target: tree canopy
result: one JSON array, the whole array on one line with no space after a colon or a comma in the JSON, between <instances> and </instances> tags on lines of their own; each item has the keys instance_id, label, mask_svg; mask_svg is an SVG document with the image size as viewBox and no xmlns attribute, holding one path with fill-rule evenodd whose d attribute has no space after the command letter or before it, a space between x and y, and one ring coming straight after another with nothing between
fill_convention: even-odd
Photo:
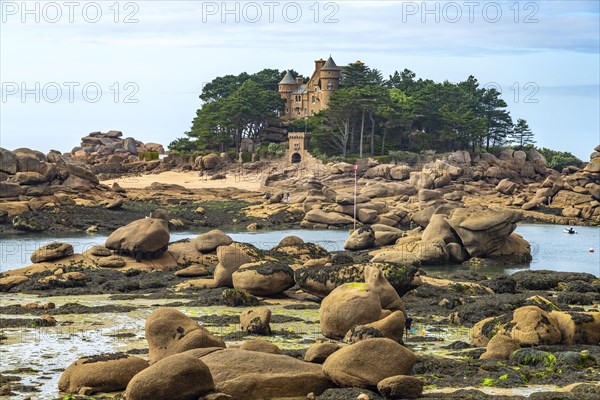
<instances>
[{"instance_id":1,"label":"tree canopy","mask_svg":"<svg viewBox=\"0 0 600 400\"><path fill-rule=\"evenodd\" d=\"M517 141L524 145L533 143L533 134L524 120L514 131L512 118L507 109L507 104L496 89L482 87L473 75L458 83L440 82L418 78L415 73L407 69L393 74L385 81L379 72L362 63L353 63L344 68L342 89L334 93L328 108L316 116L315 144L324 154L334 152L343 156L348 152L363 157L366 146L369 155L399 150L418 151L426 150L449 151L463 149L474 151L488 150ZM343 143L344 149L332 147L332 142ZM336 129L343 119L344 130Z\"/></svg>"},{"instance_id":2,"label":"tree canopy","mask_svg":"<svg viewBox=\"0 0 600 400\"><path fill-rule=\"evenodd\" d=\"M201 108L197 110L190 131L186 133L188 140L178 139L169 145L169 149L180 151L205 150L212 150L223 151L230 147L239 148L242 139L246 137L255 138L270 118L275 118L284 103L277 91L278 83L285 73L271 69L266 69L251 75L244 72L236 76L230 75L218 77L203 86L200 98L204 103Z\"/></svg>"},{"instance_id":3,"label":"tree canopy","mask_svg":"<svg viewBox=\"0 0 600 400\"><path fill-rule=\"evenodd\" d=\"M472 151L489 151L494 148L514 144L522 147L535 143L532 132L525 120L519 118L515 125L500 92L493 88L482 87L474 76L468 76L464 81L453 83L448 81L440 82L420 78L410 69L395 72L387 79L383 78L381 72L361 62L355 62L343 68L340 89L333 94L326 109L302 122L303 126L309 126L313 136L312 145L324 154L345 156L352 154L361 157L379 154L384 155L391 151L419 151L426 150L449 151L466 149ZM170 149L189 147L197 149L222 150L231 147L238 148L243 137L255 138L267 123L278 116L284 105L277 91L278 83L286 72L273 69L266 69L253 74L244 73L219 77L204 86L199 97L205 103L197 112L188 135L189 140L179 139L171 144Z\"/></svg>"}]
</instances>

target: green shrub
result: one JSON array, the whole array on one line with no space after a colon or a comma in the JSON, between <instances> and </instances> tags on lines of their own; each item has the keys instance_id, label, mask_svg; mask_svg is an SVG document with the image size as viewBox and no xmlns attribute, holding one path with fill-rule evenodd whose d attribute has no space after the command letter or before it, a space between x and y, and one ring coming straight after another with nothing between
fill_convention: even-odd
<instances>
[{"instance_id":1,"label":"green shrub","mask_svg":"<svg viewBox=\"0 0 600 400\"><path fill-rule=\"evenodd\" d=\"M277 156L281 156L285 154L286 149L284 145L280 143L269 143L267 149L267 153L273 155Z\"/></svg>"},{"instance_id":2,"label":"green shrub","mask_svg":"<svg viewBox=\"0 0 600 400\"><path fill-rule=\"evenodd\" d=\"M419 162L420 158L419 154L411 152L405 151L389 151L389 156L394 163L399 163L399 162L403 163L412 164Z\"/></svg>"},{"instance_id":3,"label":"green shrub","mask_svg":"<svg viewBox=\"0 0 600 400\"><path fill-rule=\"evenodd\" d=\"M374 160L378 161L381 164L388 164L393 162L393 160L391 156L389 155L385 156L378 156L374 157Z\"/></svg>"},{"instance_id":4,"label":"green shrub","mask_svg":"<svg viewBox=\"0 0 600 400\"><path fill-rule=\"evenodd\" d=\"M238 158L238 153L236 149L234 148L229 148L228 150L227 148L226 155L232 160L237 160Z\"/></svg>"},{"instance_id":5,"label":"green shrub","mask_svg":"<svg viewBox=\"0 0 600 400\"><path fill-rule=\"evenodd\" d=\"M579 167L582 163L582 160L581 160L570 152L565 152L557 151L546 148L540 148L542 149L537 149L546 159L548 167L554 169L558 171L562 171L562 169L570 165Z\"/></svg>"},{"instance_id":6,"label":"green shrub","mask_svg":"<svg viewBox=\"0 0 600 400\"><path fill-rule=\"evenodd\" d=\"M138 153L138 158L141 160L151 161L152 160L158 160L159 158L159 154L157 151L153 150L149 151L145 151Z\"/></svg>"},{"instance_id":7,"label":"green shrub","mask_svg":"<svg viewBox=\"0 0 600 400\"><path fill-rule=\"evenodd\" d=\"M168 146L169 152L176 154L188 155L191 153L199 150L196 145L196 142L191 140L187 138L180 138L171 142Z\"/></svg>"},{"instance_id":8,"label":"green shrub","mask_svg":"<svg viewBox=\"0 0 600 400\"><path fill-rule=\"evenodd\" d=\"M241 152L241 162L243 163L247 163L252 161L252 153L250 152Z\"/></svg>"}]
</instances>

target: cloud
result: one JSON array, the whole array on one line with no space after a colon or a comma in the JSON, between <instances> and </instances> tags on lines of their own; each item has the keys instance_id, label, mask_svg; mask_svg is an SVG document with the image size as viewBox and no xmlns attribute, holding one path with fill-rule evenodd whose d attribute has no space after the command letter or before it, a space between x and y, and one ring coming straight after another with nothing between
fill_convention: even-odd
<instances>
[{"instance_id":1,"label":"cloud","mask_svg":"<svg viewBox=\"0 0 600 400\"><path fill-rule=\"evenodd\" d=\"M493 53L517 54L554 50L597 54L599 45L599 7L597 1L540 1L536 2L456 1L400 2L396 1L278 2L217 2L205 1L193 2L141 1L134 17L140 22L131 24L112 22L113 15L109 14L97 24L91 24L79 19L73 24L60 23L48 30L48 24L18 24L11 20L5 27L5 36L20 35L24 41L65 42L69 43L82 42L103 45L131 47L216 47L269 49L275 52L292 48L307 50L320 43L341 50L411 52L415 54L487 55ZM122 10L119 18L123 19L125 14Z\"/></svg>"}]
</instances>

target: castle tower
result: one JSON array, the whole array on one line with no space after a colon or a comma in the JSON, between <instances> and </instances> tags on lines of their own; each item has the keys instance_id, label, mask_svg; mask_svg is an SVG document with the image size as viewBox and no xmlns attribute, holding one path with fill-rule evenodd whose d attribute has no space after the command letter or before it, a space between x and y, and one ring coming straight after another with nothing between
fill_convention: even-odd
<instances>
[{"instance_id":1,"label":"castle tower","mask_svg":"<svg viewBox=\"0 0 600 400\"><path fill-rule=\"evenodd\" d=\"M289 132L288 134L289 146L287 152L287 156L288 162L293 164L302 162L306 158L307 154L307 150L309 146L310 134L303 132Z\"/></svg>"},{"instance_id":2,"label":"castle tower","mask_svg":"<svg viewBox=\"0 0 600 400\"><path fill-rule=\"evenodd\" d=\"M341 69L336 65L331 56L330 56L321 68L319 72L320 86L322 92L321 101L321 109L327 108L328 103L332 95L339 87L340 80L341 76Z\"/></svg>"},{"instance_id":3,"label":"castle tower","mask_svg":"<svg viewBox=\"0 0 600 400\"><path fill-rule=\"evenodd\" d=\"M282 99L284 99L285 103L284 108L282 115L282 119L290 119L292 114L292 93L295 88L297 84L290 70L287 70L286 74L283 79L279 82L278 86L278 90Z\"/></svg>"}]
</instances>

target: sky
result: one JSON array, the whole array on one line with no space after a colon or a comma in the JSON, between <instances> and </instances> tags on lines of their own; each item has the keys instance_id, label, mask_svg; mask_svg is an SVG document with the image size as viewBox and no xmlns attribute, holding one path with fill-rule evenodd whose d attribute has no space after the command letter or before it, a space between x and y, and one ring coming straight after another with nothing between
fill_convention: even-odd
<instances>
[{"instance_id":1,"label":"sky","mask_svg":"<svg viewBox=\"0 0 600 400\"><path fill-rule=\"evenodd\" d=\"M600 2L594 1L312 1L100 1L0 1L0 147L11 149L26 147L42 150L70 151L88 132L118 130L141 141L168 144L188 130L201 103L198 97L204 84L221 75L257 72L265 68L291 69L310 76L316 59L332 56L339 66L359 60L383 72L384 78L407 67L423 79L458 82L473 74L483 86L500 89L513 119L526 118L536 137L537 146L572 152L585 161L600 142Z\"/></svg>"}]
</instances>

